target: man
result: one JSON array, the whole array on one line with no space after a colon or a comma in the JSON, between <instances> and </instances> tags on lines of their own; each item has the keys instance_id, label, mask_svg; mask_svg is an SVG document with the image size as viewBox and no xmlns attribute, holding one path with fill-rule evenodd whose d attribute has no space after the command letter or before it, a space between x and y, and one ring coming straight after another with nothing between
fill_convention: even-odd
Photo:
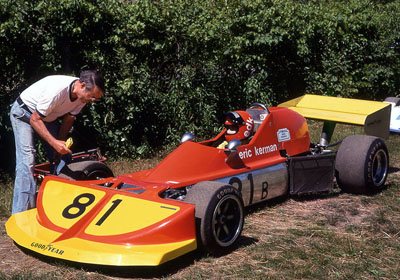
<instances>
[{"instance_id":1,"label":"man","mask_svg":"<svg viewBox=\"0 0 400 280\"><path fill-rule=\"evenodd\" d=\"M73 153L65 146L65 140L73 124L75 117L87 103L92 103L101 98L105 91L103 78L98 72L91 70L82 71L79 78L60 75L49 76L42 79L32 85L22 92L13 105L10 112L10 118L14 133L16 150L16 172L12 210L12 214L28 210L35 207L35 203L36 183L34 177L35 154L34 135L35 132L44 140L46 153L51 163L60 156Z\"/></svg>"}]
</instances>

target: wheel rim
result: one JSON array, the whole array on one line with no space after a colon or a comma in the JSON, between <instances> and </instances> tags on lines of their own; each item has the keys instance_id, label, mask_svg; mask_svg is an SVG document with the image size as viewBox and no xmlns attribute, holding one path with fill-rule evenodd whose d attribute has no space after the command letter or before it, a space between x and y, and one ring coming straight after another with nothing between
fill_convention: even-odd
<instances>
[{"instance_id":1,"label":"wheel rim","mask_svg":"<svg viewBox=\"0 0 400 280\"><path fill-rule=\"evenodd\" d=\"M240 234L243 226L243 208L241 203L238 197L232 194L224 197L220 200L215 209L213 215L213 221L212 228L214 237L218 245L225 247L229 246L234 243Z\"/></svg>"},{"instance_id":2,"label":"wheel rim","mask_svg":"<svg viewBox=\"0 0 400 280\"><path fill-rule=\"evenodd\" d=\"M380 186L385 180L387 173L388 165L387 156L386 152L382 149L380 149L375 155L373 159L372 166L372 173L373 181L375 186Z\"/></svg>"}]
</instances>

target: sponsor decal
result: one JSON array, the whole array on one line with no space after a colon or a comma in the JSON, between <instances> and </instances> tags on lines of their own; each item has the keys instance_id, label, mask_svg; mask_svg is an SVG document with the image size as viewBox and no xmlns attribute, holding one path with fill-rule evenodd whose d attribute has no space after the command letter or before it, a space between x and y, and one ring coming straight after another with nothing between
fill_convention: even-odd
<instances>
[{"instance_id":1,"label":"sponsor decal","mask_svg":"<svg viewBox=\"0 0 400 280\"><path fill-rule=\"evenodd\" d=\"M260 114L260 120L263 121L266 117L268 114Z\"/></svg>"},{"instance_id":2,"label":"sponsor decal","mask_svg":"<svg viewBox=\"0 0 400 280\"><path fill-rule=\"evenodd\" d=\"M171 210L178 210L176 208L164 206L162 206L164 205L160 206L160 208Z\"/></svg>"},{"instance_id":3,"label":"sponsor decal","mask_svg":"<svg viewBox=\"0 0 400 280\"><path fill-rule=\"evenodd\" d=\"M287 141L291 139L290 135L290 131L286 128L282 128L284 129L279 129L277 133L278 142L280 142Z\"/></svg>"},{"instance_id":4,"label":"sponsor decal","mask_svg":"<svg viewBox=\"0 0 400 280\"><path fill-rule=\"evenodd\" d=\"M252 117L248 117L248 118L245 123L246 123L246 131L244 132L244 136L247 137L251 136L250 135L250 133L253 129L253 119Z\"/></svg>"},{"instance_id":5,"label":"sponsor decal","mask_svg":"<svg viewBox=\"0 0 400 280\"><path fill-rule=\"evenodd\" d=\"M277 151L278 149L276 144L271 144L273 145L269 145L261 147L254 147L254 150L248 149L247 148L243 151L239 152L239 155L240 159L244 159L253 157L253 155L256 156L258 156L266 154Z\"/></svg>"},{"instance_id":6,"label":"sponsor decal","mask_svg":"<svg viewBox=\"0 0 400 280\"><path fill-rule=\"evenodd\" d=\"M217 199L219 200L222 199L223 196L230 193L234 192L234 190L229 188L225 189L224 189L220 191L217 195Z\"/></svg>"},{"instance_id":7,"label":"sponsor decal","mask_svg":"<svg viewBox=\"0 0 400 280\"><path fill-rule=\"evenodd\" d=\"M56 254L61 255L65 252L64 251L55 247L51 244L43 244L35 242L32 242L31 245L31 247L40 249L40 250L53 253Z\"/></svg>"}]
</instances>

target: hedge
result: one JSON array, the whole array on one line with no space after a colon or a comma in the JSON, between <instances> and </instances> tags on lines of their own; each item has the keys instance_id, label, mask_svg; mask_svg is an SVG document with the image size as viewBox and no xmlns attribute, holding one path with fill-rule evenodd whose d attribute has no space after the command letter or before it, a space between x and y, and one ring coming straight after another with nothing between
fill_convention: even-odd
<instances>
[{"instance_id":1,"label":"hedge","mask_svg":"<svg viewBox=\"0 0 400 280\"><path fill-rule=\"evenodd\" d=\"M400 5L398 1L359 0L339 1L264 0L196 1L184 0L180 1L52 0L0 0L0 107L0 149L9 158L13 158L12 135L9 119L9 106L23 89L44 76L54 74L79 74L80 70L92 68L100 70L106 78L107 96L95 105L86 106L75 126L92 142L96 142L109 157L142 157L151 155L160 148L175 144L186 130L195 133L200 139L214 135L221 127L224 112L235 109L243 109L252 102L262 102L269 106L306 93L380 100L388 96L396 96L399 90L400 48Z\"/></svg>"}]
</instances>

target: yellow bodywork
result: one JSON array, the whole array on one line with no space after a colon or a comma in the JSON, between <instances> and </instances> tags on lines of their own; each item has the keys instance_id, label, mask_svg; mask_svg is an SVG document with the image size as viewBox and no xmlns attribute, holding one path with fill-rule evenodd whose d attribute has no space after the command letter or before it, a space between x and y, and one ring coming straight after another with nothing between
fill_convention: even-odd
<instances>
[{"instance_id":1,"label":"yellow bodywork","mask_svg":"<svg viewBox=\"0 0 400 280\"><path fill-rule=\"evenodd\" d=\"M326 120L336 122L364 126L365 134L377 136L383 138L388 138L389 134L390 118L391 106L389 104L381 102L355 99L332 97L307 94L305 95L277 105L280 107L286 107L295 111L307 118L321 120Z\"/></svg>"},{"instance_id":2,"label":"yellow bodywork","mask_svg":"<svg viewBox=\"0 0 400 280\"><path fill-rule=\"evenodd\" d=\"M59 233L47 229L39 224L36 220L37 210L32 209L27 211L13 215L7 222L6 226L8 235L13 237L14 241L21 246L44 255L82 263L95 263L101 265L140 266L155 266L176 258L188 252L195 250L196 246L196 239L173 243L152 245L117 245L94 242L77 238L73 238L49 244L48 240L54 240L58 237ZM39 235L43 239L32 238Z\"/></svg>"},{"instance_id":3,"label":"yellow bodywork","mask_svg":"<svg viewBox=\"0 0 400 280\"><path fill-rule=\"evenodd\" d=\"M118 236L147 229L153 225L165 221L162 225L167 224L168 218L177 213L181 207L165 203L148 200L101 188L93 188L76 185L72 183L54 180L48 180L39 197L42 201L41 213L37 208L12 215L6 223L7 234L19 245L35 252L52 257L76 262L120 266L155 266L176 258L197 248L197 243L195 237L172 242L164 240L154 240L154 243L146 245L139 243L135 245L129 242L113 243L107 242ZM98 239L93 240L82 237L86 234L94 236Z\"/></svg>"},{"instance_id":4,"label":"yellow bodywork","mask_svg":"<svg viewBox=\"0 0 400 280\"><path fill-rule=\"evenodd\" d=\"M142 229L152 225L174 214L179 211L179 207L171 207L167 204L140 199L119 194L114 194L99 212L93 220L85 229L85 233L100 236L123 234ZM43 199L42 206L49 220L57 226L64 228L70 228L86 214L90 212L106 195L106 191L89 188L85 189L81 186L57 181L49 181L43 193ZM70 207L74 201L85 206L83 214L73 218L68 218L60 214L67 209L70 213L75 214L80 209L77 207ZM102 223L101 227L95 225L101 219L117 200L122 201L112 213L112 215L108 215L106 221ZM93 201L88 205L88 198L84 197L77 199L82 193L93 195ZM142 213L141 219L129 219L129 213Z\"/></svg>"}]
</instances>

